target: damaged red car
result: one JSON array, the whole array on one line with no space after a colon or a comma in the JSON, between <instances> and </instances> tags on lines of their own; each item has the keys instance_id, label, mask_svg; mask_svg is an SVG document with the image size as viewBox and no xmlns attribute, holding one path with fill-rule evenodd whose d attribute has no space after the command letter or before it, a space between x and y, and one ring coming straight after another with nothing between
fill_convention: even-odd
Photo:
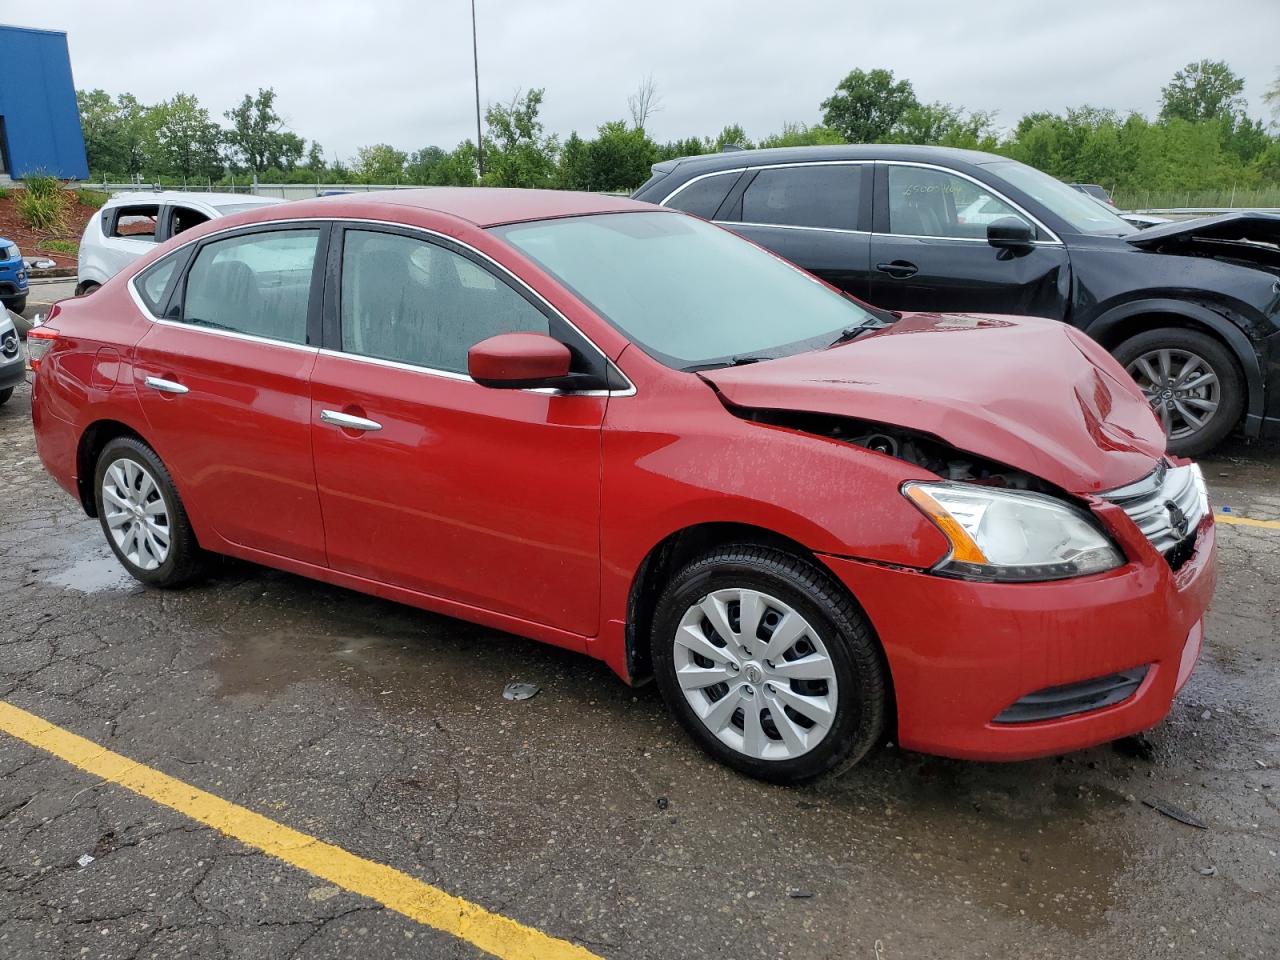
<instances>
[{"instance_id":1,"label":"damaged red car","mask_svg":"<svg viewBox=\"0 0 1280 960\"><path fill-rule=\"evenodd\" d=\"M553 643L603 660L630 684L655 679L677 720L710 755L751 776L792 783L850 767L889 734L905 748L985 761L1024 758L1083 748L1157 725L1196 663L1214 580L1215 530L1199 468L1166 455L1163 432L1141 392L1114 359L1077 330L1046 319L882 312L856 301L747 241L682 213L618 198L557 192L443 189L325 198L222 219L184 233L80 300L61 302L30 336L38 451L49 472L100 525L119 561L141 582L173 588L196 577L209 553L233 556Z\"/></svg>"}]
</instances>

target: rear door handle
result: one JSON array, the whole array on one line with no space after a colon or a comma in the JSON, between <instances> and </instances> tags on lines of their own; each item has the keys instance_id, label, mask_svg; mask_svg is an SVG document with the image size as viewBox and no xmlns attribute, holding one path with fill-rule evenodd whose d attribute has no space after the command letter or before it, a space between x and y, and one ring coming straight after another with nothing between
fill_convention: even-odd
<instances>
[{"instance_id":1,"label":"rear door handle","mask_svg":"<svg viewBox=\"0 0 1280 960\"><path fill-rule=\"evenodd\" d=\"M163 393L175 394L179 395L189 393L189 387L173 381L151 376L146 376L143 383L148 387Z\"/></svg>"},{"instance_id":2,"label":"rear door handle","mask_svg":"<svg viewBox=\"0 0 1280 960\"><path fill-rule=\"evenodd\" d=\"M910 277L918 272L918 267L914 264L904 260L896 260L891 262L884 262L877 264L876 269L894 278L902 279Z\"/></svg>"},{"instance_id":3,"label":"rear door handle","mask_svg":"<svg viewBox=\"0 0 1280 960\"><path fill-rule=\"evenodd\" d=\"M322 422L342 428L361 431L377 431L382 429L382 424L373 420L332 410L322 410L320 416Z\"/></svg>"}]
</instances>

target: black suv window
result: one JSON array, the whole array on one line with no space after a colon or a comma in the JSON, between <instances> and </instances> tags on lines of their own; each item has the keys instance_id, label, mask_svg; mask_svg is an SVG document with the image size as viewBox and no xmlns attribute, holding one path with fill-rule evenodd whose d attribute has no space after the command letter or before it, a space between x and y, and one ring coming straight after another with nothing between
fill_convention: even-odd
<instances>
[{"instance_id":1,"label":"black suv window","mask_svg":"<svg viewBox=\"0 0 1280 960\"><path fill-rule=\"evenodd\" d=\"M727 173L710 175L689 183L667 202L667 206L699 216L709 220L714 219L718 210L730 191L741 175L740 170Z\"/></svg>"},{"instance_id":2,"label":"black suv window","mask_svg":"<svg viewBox=\"0 0 1280 960\"><path fill-rule=\"evenodd\" d=\"M859 204L859 192L862 175L860 166L849 164L814 164L801 166L761 169L743 194L742 223L771 224L832 229L856 229Z\"/></svg>"}]
</instances>

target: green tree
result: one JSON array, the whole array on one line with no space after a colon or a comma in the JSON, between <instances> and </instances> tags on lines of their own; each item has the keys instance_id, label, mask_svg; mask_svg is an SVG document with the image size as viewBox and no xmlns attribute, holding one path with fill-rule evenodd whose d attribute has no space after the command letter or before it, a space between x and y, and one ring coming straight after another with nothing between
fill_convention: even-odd
<instances>
[{"instance_id":1,"label":"green tree","mask_svg":"<svg viewBox=\"0 0 1280 960\"><path fill-rule=\"evenodd\" d=\"M121 109L108 93L101 89L95 89L90 91L78 90L76 94L89 168L95 175L124 174L129 168L129 154Z\"/></svg>"},{"instance_id":2,"label":"green tree","mask_svg":"<svg viewBox=\"0 0 1280 960\"><path fill-rule=\"evenodd\" d=\"M581 138L574 130L565 142L559 156L556 179L556 186L561 189L572 190L591 190L591 164L589 143Z\"/></svg>"},{"instance_id":3,"label":"green tree","mask_svg":"<svg viewBox=\"0 0 1280 960\"><path fill-rule=\"evenodd\" d=\"M485 153L485 169L484 183L488 185L514 187L548 187L554 184L559 146L557 136L546 134L538 117L544 93L543 89L532 89L522 96L518 90L507 104L490 104L485 115L487 130Z\"/></svg>"},{"instance_id":4,"label":"green tree","mask_svg":"<svg viewBox=\"0 0 1280 960\"><path fill-rule=\"evenodd\" d=\"M701 155L707 152L707 144L702 140L696 137L690 137L679 140L669 141L657 147L657 160L662 161L684 157Z\"/></svg>"},{"instance_id":5,"label":"green tree","mask_svg":"<svg viewBox=\"0 0 1280 960\"><path fill-rule=\"evenodd\" d=\"M723 151L726 146L736 146L745 149L753 149L753 143L746 135L741 125L735 123L725 126L716 137L707 139L701 152L712 153Z\"/></svg>"},{"instance_id":6,"label":"green tree","mask_svg":"<svg viewBox=\"0 0 1280 960\"><path fill-rule=\"evenodd\" d=\"M314 176L318 178L323 176L326 170L326 163L321 145L317 141L312 141L307 151L304 166Z\"/></svg>"},{"instance_id":7,"label":"green tree","mask_svg":"<svg viewBox=\"0 0 1280 960\"><path fill-rule=\"evenodd\" d=\"M359 147L353 167L358 182L372 184L398 184L404 179L407 154L383 142L371 146Z\"/></svg>"},{"instance_id":8,"label":"green tree","mask_svg":"<svg viewBox=\"0 0 1280 960\"><path fill-rule=\"evenodd\" d=\"M885 139L890 142L961 147L972 149L990 149L996 142L992 124L992 114L982 111L966 112L964 108L941 102L918 104L907 109Z\"/></svg>"},{"instance_id":9,"label":"green tree","mask_svg":"<svg viewBox=\"0 0 1280 960\"><path fill-rule=\"evenodd\" d=\"M838 131L823 125L809 125L802 123L785 123L781 132L762 139L757 146L761 148L806 146L840 144L845 140Z\"/></svg>"},{"instance_id":10,"label":"green tree","mask_svg":"<svg viewBox=\"0 0 1280 960\"><path fill-rule=\"evenodd\" d=\"M271 166L289 170L301 159L305 144L300 137L284 129L284 122L275 109L276 95L273 88L260 88L256 96L246 94L238 106L224 114L233 126L225 137L244 167L259 174Z\"/></svg>"},{"instance_id":11,"label":"green tree","mask_svg":"<svg viewBox=\"0 0 1280 960\"><path fill-rule=\"evenodd\" d=\"M831 97L822 102L823 124L838 131L848 142L857 143L879 142L886 138L908 110L919 105L911 83L907 80L895 81L893 71L878 68L867 72L855 68L839 83Z\"/></svg>"},{"instance_id":12,"label":"green tree","mask_svg":"<svg viewBox=\"0 0 1280 960\"><path fill-rule=\"evenodd\" d=\"M437 146L428 146L409 155L405 168L405 177L409 182L422 185L428 185L433 183L433 175L436 168L448 155L445 150Z\"/></svg>"},{"instance_id":13,"label":"green tree","mask_svg":"<svg viewBox=\"0 0 1280 960\"><path fill-rule=\"evenodd\" d=\"M1272 116L1272 126L1280 126L1280 69L1278 69L1276 78L1264 94L1263 99L1269 106Z\"/></svg>"},{"instance_id":14,"label":"green tree","mask_svg":"<svg viewBox=\"0 0 1280 960\"><path fill-rule=\"evenodd\" d=\"M477 151L474 142L467 140L461 143L451 152L446 155L433 169L430 182L432 185L447 186L475 186L477 181Z\"/></svg>"},{"instance_id":15,"label":"green tree","mask_svg":"<svg viewBox=\"0 0 1280 960\"><path fill-rule=\"evenodd\" d=\"M1204 59L1189 64L1175 73L1171 81L1162 90L1160 119L1167 121L1177 119L1195 122L1235 116L1244 113L1245 103L1242 95L1244 81L1235 75L1226 62Z\"/></svg>"},{"instance_id":16,"label":"green tree","mask_svg":"<svg viewBox=\"0 0 1280 960\"><path fill-rule=\"evenodd\" d=\"M170 100L155 107L156 157L165 173L186 179L191 177L210 178L221 177L223 165L221 154L223 132L219 125L211 120L207 109L201 106L197 98L191 94L179 93Z\"/></svg>"}]
</instances>

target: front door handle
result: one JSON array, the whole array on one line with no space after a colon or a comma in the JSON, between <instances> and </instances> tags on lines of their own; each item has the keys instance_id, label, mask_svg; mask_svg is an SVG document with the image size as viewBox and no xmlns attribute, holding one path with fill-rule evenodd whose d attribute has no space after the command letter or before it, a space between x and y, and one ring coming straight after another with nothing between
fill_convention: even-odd
<instances>
[{"instance_id":1,"label":"front door handle","mask_svg":"<svg viewBox=\"0 0 1280 960\"><path fill-rule=\"evenodd\" d=\"M382 429L382 424L373 420L333 410L322 410L320 416L322 422L345 429L361 431L377 431Z\"/></svg>"},{"instance_id":2,"label":"front door handle","mask_svg":"<svg viewBox=\"0 0 1280 960\"><path fill-rule=\"evenodd\" d=\"M903 279L911 277L918 272L918 267L913 263L903 260L897 260L890 262L884 262L877 264L876 269L880 272L887 274L892 277L898 279Z\"/></svg>"},{"instance_id":3,"label":"front door handle","mask_svg":"<svg viewBox=\"0 0 1280 960\"><path fill-rule=\"evenodd\" d=\"M163 393L181 395L189 392L189 388L182 384L173 381L151 376L146 376L144 380L145 386Z\"/></svg>"}]
</instances>

